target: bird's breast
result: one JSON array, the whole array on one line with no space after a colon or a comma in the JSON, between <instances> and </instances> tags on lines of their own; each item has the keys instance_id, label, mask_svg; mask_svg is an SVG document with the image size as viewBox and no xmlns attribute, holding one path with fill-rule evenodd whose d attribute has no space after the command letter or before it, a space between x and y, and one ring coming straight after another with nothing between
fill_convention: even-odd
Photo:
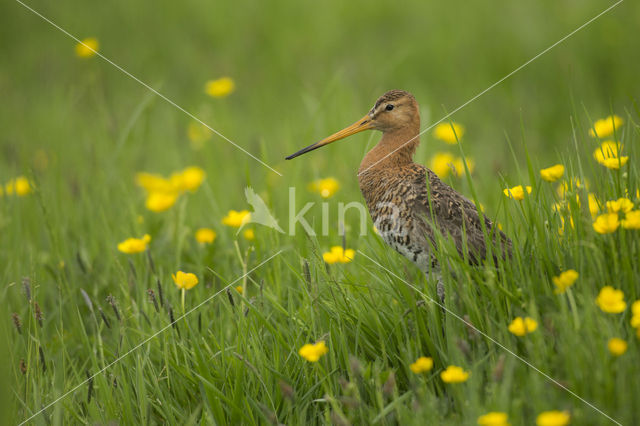
<instances>
[{"instance_id":1,"label":"bird's breast","mask_svg":"<svg viewBox=\"0 0 640 426\"><path fill-rule=\"evenodd\" d=\"M373 222L378 232L386 243L398 252L413 262L422 270L426 272L432 270L437 267L422 219L413 208L412 195L406 185L400 185L394 179L386 180L379 175L374 182L365 182L364 189L361 180L361 189L366 202Z\"/></svg>"}]
</instances>

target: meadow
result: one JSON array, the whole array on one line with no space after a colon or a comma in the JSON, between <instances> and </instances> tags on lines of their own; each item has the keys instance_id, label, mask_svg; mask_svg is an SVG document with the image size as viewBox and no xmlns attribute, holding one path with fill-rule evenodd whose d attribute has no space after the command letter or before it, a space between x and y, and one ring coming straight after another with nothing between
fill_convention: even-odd
<instances>
[{"instance_id":1,"label":"meadow","mask_svg":"<svg viewBox=\"0 0 640 426\"><path fill-rule=\"evenodd\" d=\"M6 384L0 388L0 410L3 424L288 424L581 425L640 424L640 212L639 4L626 0L457 111L459 107L615 3L600 0L520 2L340 2L142 2L115 1L94 3L32 1L26 4L112 61L94 54L16 1L0 4L0 153L0 368ZM367 216L364 236L355 210L339 220L339 203L362 202L355 174L361 158L380 136L365 132L289 162L284 157L354 122L369 110L378 96L390 89L410 90L420 102L423 133L415 160L430 167L493 218L514 242L513 258L471 268L443 241L437 258L453 266L444 272L445 300L440 306L434 281L384 244ZM254 208L244 196L248 186L263 200L285 232L254 223L239 227ZM313 203L304 216L317 235L288 223L308 203ZM453 125L460 125L459 140L446 141ZM202 120L229 140L209 130L192 117ZM430 126L455 110L439 127ZM328 211L328 233L321 231Z\"/></svg>"}]
</instances>

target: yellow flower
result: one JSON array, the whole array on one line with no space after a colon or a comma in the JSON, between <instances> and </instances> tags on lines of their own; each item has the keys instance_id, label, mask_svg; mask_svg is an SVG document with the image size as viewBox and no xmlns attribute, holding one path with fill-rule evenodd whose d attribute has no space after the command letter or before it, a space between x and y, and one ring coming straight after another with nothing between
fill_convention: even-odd
<instances>
[{"instance_id":1,"label":"yellow flower","mask_svg":"<svg viewBox=\"0 0 640 426\"><path fill-rule=\"evenodd\" d=\"M524 192L525 190L521 184L512 188L504 189L503 192L506 196L515 200L523 200L524 198ZM526 186L526 190L527 194L532 192L532 187L530 186Z\"/></svg>"},{"instance_id":2,"label":"yellow flower","mask_svg":"<svg viewBox=\"0 0 640 426\"><path fill-rule=\"evenodd\" d=\"M596 217L599 211L599 204L598 200L595 195L596 194L590 193L588 195L588 207L592 218Z\"/></svg>"},{"instance_id":3,"label":"yellow flower","mask_svg":"<svg viewBox=\"0 0 640 426\"><path fill-rule=\"evenodd\" d=\"M199 243L204 244L212 243L216 240L217 235L215 231L209 228L199 228L195 233L195 238Z\"/></svg>"},{"instance_id":4,"label":"yellow flower","mask_svg":"<svg viewBox=\"0 0 640 426\"><path fill-rule=\"evenodd\" d=\"M308 186L309 191L318 193L324 198L328 198L335 194L339 190L340 186L339 182L333 177L328 177L330 178L318 179L312 182Z\"/></svg>"},{"instance_id":5,"label":"yellow flower","mask_svg":"<svg viewBox=\"0 0 640 426\"><path fill-rule=\"evenodd\" d=\"M413 373L418 374L429 371L433 368L433 359L430 357L426 357L422 356L417 359L414 363L410 364L410 368Z\"/></svg>"},{"instance_id":6,"label":"yellow flower","mask_svg":"<svg viewBox=\"0 0 640 426\"><path fill-rule=\"evenodd\" d=\"M203 169L196 166L192 166L186 168L179 172L176 172L171 175L170 181L175 189L182 192L187 191L193 191L197 190L204 180L206 175Z\"/></svg>"},{"instance_id":7,"label":"yellow flower","mask_svg":"<svg viewBox=\"0 0 640 426\"><path fill-rule=\"evenodd\" d=\"M470 372L464 371L461 367L450 365L440 374L442 380L446 383L461 383L467 381L470 374Z\"/></svg>"},{"instance_id":8,"label":"yellow flower","mask_svg":"<svg viewBox=\"0 0 640 426\"><path fill-rule=\"evenodd\" d=\"M640 229L640 210L635 210L625 213L625 219L621 220L621 226L626 229Z\"/></svg>"},{"instance_id":9,"label":"yellow flower","mask_svg":"<svg viewBox=\"0 0 640 426\"><path fill-rule=\"evenodd\" d=\"M170 180L163 177L157 174L153 174L145 172L140 172L136 174L136 184L142 188L149 193L158 192L162 192L171 193L177 191Z\"/></svg>"},{"instance_id":10,"label":"yellow flower","mask_svg":"<svg viewBox=\"0 0 640 426\"><path fill-rule=\"evenodd\" d=\"M461 157L456 157L451 164L453 168L453 172L459 177L465 173L464 163ZM469 173L472 174L475 168L475 161L467 156L466 160L467 168L469 169Z\"/></svg>"},{"instance_id":11,"label":"yellow flower","mask_svg":"<svg viewBox=\"0 0 640 426\"><path fill-rule=\"evenodd\" d=\"M324 341L320 340L314 344L306 344L300 348L299 353L305 359L310 362L317 362L320 358L320 357L328 352L328 349Z\"/></svg>"},{"instance_id":12,"label":"yellow flower","mask_svg":"<svg viewBox=\"0 0 640 426\"><path fill-rule=\"evenodd\" d=\"M633 208L633 203L630 199L626 198L619 198L618 200L612 201L607 201L606 206L609 213L625 212L624 213L631 211Z\"/></svg>"},{"instance_id":13,"label":"yellow flower","mask_svg":"<svg viewBox=\"0 0 640 426\"><path fill-rule=\"evenodd\" d=\"M329 264L340 263L348 263L353 259L355 255L355 251L352 249L348 249L344 250L342 246L332 246L329 252L323 253L323 258L325 262Z\"/></svg>"},{"instance_id":14,"label":"yellow flower","mask_svg":"<svg viewBox=\"0 0 640 426\"><path fill-rule=\"evenodd\" d=\"M151 239L150 235L146 234L140 239L136 238L129 238L121 242L117 246L117 248L120 252L128 254L133 254L145 251Z\"/></svg>"},{"instance_id":15,"label":"yellow flower","mask_svg":"<svg viewBox=\"0 0 640 426\"><path fill-rule=\"evenodd\" d=\"M157 192L151 192L147 197L145 204L146 208L154 212L161 212L167 210L174 205L177 199L177 195L175 193Z\"/></svg>"},{"instance_id":16,"label":"yellow flower","mask_svg":"<svg viewBox=\"0 0 640 426\"><path fill-rule=\"evenodd\" d=\"M589 129L589 135L592 137L598 137L602 138L607 137L613 134L615 129L619 128L624 122L622 118L616 115L611 116L598 120L593 124L593 128Z\"/></svg>"},{"instance_id":17,"label":"yellow flower","mask_svg":"<svg viewBox=\"0 0 640 426\"><path fill-rule=\"evenodd\" d=\"M451 170L451 166L455 159L453 155L449 153L445 152L437 152L431 157L430 162L429 168L441 178L443 179L450 175Z\"/></svg>"},{"instance_id":18,"label":"yellow flower","mask_svg":"<svg viewBox=\"0 0 640 426\"><path fill-rule=\"evenodd\" d=\"M5 194L10 195L25 196L32 192L32 186L28 179L22 175L18 177L10 180L5 186Z\"/></svg>"},{"instance_id":19,"label":"yellow flower","mask_svg":"<svg viewBox=\"0 0 640 426\"><path fill-rule=\"evenodd\" d=\"M251 218L251 213L247 210L238 211L234 210L230 210L226 216L222 219L222 223L225 225L238 228L245 224L249 222Z\"/></svg>"},{"instance_id":20,"label":"yellow flower","mask_svg":"<svg viewBox=\"0 0 640 426\"><path fill-rule=\"evenodd\" d=\"M564 217L560 217L561 223L561 225L559 229L558 230L559 235L564 235L565 221ZM573 230L575 227L573 217L570 216L569 219L570 225Z\"/></svg>"},{"instance_id":21,"label":"yellow flower","mask_svg":"<svg viewBox=\"0 0 640 426\"><path fill-rule=\"evenodd\" d=\"M570 416L568 412L564 411L553 410L540 413L537 417L536 422L536 426L564 426L568 425L570 420Z\"/></svg>"},{"instance_id":22,"label":"yellow flower","mask_svg":"<svg viewBox=\"0 0 640 426\"><path fill-rule=\"evenodd\" d=\"M255 234L253 229L246 229L243 233L243 237L247 240L251 241L255 239Z\"/></svg>"},{"instance_id":23,"label":"yellow flower","mask_svg":"<svg viewBox=\"0 0 640 426\"><path fill-rule=\"evenodd\" d=\"M235 89L235 85L234 80L228 77L223 77L221 78L207 81L205 87L205 93L213 97L220 98L225 97L232 93Z\"/></svg>"},{"instance_id":24,"label":"yellow flower","mask_svg":"<svg viewBox=\"0 0 640 426\"><path fill-rule=\"evenodd\" d=\"M574 178L569 181L564 181L559 184L557 188L557 192L559 197L564 198L567 192L582 188L589 189L589 185L588 181L582 182L579 178Z\"/></svg>"},{"instance_id":25,"label":"yellow flower","mask_svg":"<svg viewBox=\"0 0 640 426\"><path fill-rule=\"evenodd\" d=\"M538 325L536 321L530 317L523 318L521 317L516 317L507 328L513 334L520 337L524 336L529 333L531 333L537 329Z\"/></svg>"},{"instance_id":26,"label":"yellow flower","mask_svg":"<svg viewBox=\"0 0 640 426\"><path fill-rule=\"evenodd\" d=\"M79 43L75 45L75 50L76 56L83 58L88 58L94 56L98 52L99 48L99 41L95 38L86 38Z\"/></svg>"},{"instance_id":27,"label":"yellow flower","mask_svg":"<svg viewBox=\"0 0 640 426\"><path fill-rule=\"evenodd\" d=\"M503 412L490 412L477 418L477 424L480 426L510 426L510 423L508 421L508 415Z\"/></svg>"},{"instance_id":28,"label":"yellow flower","mask_svg":"<svg viewBox=\"0 0 640 426\"><path fill-rule=\"evenodd\" d=\"M622 339L618 338L611 338L607 343L608 349L612 355L616 356L620 356L626 352L628 346L626 341Z\"/></svg>"},{"instance_id":29,"label":"yellow flower","mask_svg":"<svg viewBox=\"0 0 640 426\"><path fill-rule=\"evenodd\" d=\"M596 301L601 310L607 313L619 313L623 312L626 308L626 303L624 300L624 294L621 290L617 290L610 286L606 286L601 289L598 295Z\"/></svg>"},{"instance_id":30,"label":"yellow flower","mask_svg":"<svg viewBox=\"0 0 640 426\"><path fill-rule=\"evenodd\" d=\"M165 178L161 175L142 172L136 174L136 184L141 187L147 192L146 207L150 210L156 212L161 212L170 208L177 200L180 195L186 191L195 191L201 184L205 177L205 172L199 167L194 166L188 167L181 171L173 173L169 179Z\"/></svg>"},{"instance_id":31,"label":"yellow flower","mask_svg":"<svg viewBox=\"0 0 640 426\"><path fill-rule=\"evenodd\" d=\"M564 175L565 167L560 164L556 164L556 165L540 170L541 177L545 180L550 182L554 182L559 179Z\"/></svg>"},{"instance_id":32,"label":"yellow flower","mask_svg":"<svg viewBox=\"0 0 640 426\"><path fill-rule=\"evenodd\" d=\"M638 300L633 303L631 308L632 310L632 317L630 323L632 327L637 329L640 338L640 300Z\"/></svg>"},{"instance_id":33,"label":"yellow flower","mask_svg":"<svg viewBox=\"0 0 640 426\"><path fill-rule=\"evenodd\" d=\"M212 131L206 126L199 122L193 121L188 124L187 130L187 135L190 141L192 149L198 150L202 148L204 144L212 135Z\"/></svg>"},{"instance_id":34,"label":"yellow flower","mask_svg":"<svg viewBox=\"0 0 640 426\"><path fill-rule=\"evenodd\" d=\"M593 224L593 227L596 232L603 234L611 233L615 232L620 225L618 215L617 213L606 213L598 216Z\"/></svg>"},{"instance_id":35,"label":"yellow flower","mask_svg":"<svg viewBox=\"0 0 640 426\"><path fill-rule=\"evenodd\" d=\"M239 285L235 287L235 289L238 293L243 294L244 290L242 286L240 285Z\"/></svg>"},{"instance_id":36,"label":"yellow flower","mask_svg":"<svg viewBox=\"0 0 640 426\"><path fill-rule=\"evenodd\" d=\"M626 164L628 160L628 156L619 156L622 150L622 146L619 142L611 141L606 141L601 144L601 146L594 151L593 155L596 161L602 165L611 169L617 169Z\"/></svg>"},{"instance_id":37,"label":"yellow flower","mask_svg":"<svg viewBox=\"0 0 640 426\"><path fill-rule=\"evenodd\" d=\"M552 277L553 284L556 286L555 294L561 294L565 292L567 288L573 285L579 276L578 272L572 269L559 273L561 275Z\"/></svg>"},{"instance_id":38,"label":"yellow flower","mask_svg":"<svg viewBox=\"0 0 640 426\"><path fill-rule=\"evenodd\" d=\"M172 275L173 280L175 284L176 284L178 288L188 290L192 288L198 284L198 279L196 275L192 273L186 273L181 271L177 271L177 273Z\"/></svg>"},{"instance_id":39,"label":"yellow flower","mask_svg":"<svg viewBox=\"0 0 640 426\"><path fill-rule=\"evenodd\" d=\"M444 141L449 144L456 144L457 140L461 140L465 132L464 126L460 124L455 122L451 123L447 122L448 123L441 123L436 126L434 130L434 136L438 139Z\"/></svg>"}]
</instances>

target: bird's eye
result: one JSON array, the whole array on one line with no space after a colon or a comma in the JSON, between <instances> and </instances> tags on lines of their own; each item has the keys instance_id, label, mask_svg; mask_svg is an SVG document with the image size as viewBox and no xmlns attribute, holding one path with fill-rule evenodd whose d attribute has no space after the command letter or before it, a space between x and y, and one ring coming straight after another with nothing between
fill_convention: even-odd
<instances>
[{"instance_id":1,"label":"bird's eye","mask_svg":"<svg viewBox=\"0 0 640 426\"><path fill-rule=\"evenodd\" d=\"M390 111L394 109L394 105L392 104L388 104L385 109L388 111Z\"/></svg>"}]
</instances>

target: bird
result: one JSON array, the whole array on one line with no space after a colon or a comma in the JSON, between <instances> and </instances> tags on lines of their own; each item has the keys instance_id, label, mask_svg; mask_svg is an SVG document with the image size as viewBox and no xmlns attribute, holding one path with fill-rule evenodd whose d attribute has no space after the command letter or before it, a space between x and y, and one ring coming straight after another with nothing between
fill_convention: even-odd
<instances>
[{"instance_id":1,"label":"bird","mask_svg":"<svg viewBox=\"0 0 640 426\"><path fill-rule=\"evenodd\" d=\"M427 275L434 274L438 280L437 294L444 299L444 288L441 281L441 268L435 251L444 240L451 239L461 257L473 265L479 265L487 256L486 232L495 248L492 252L494 259L511 256L512 241L487 217L479 214L475 204L441 180L435 173L426 167L413 161L413 157L419 144L420 128L419 104L411 93L401 90L391 90L379 97L372 108L364 117L347 127L285 158L289 160L354 134L367 130L376 130L382 132L382 139L362 158L357 175L360 189L375 227L386 243L415 264Z\"/></svg>"}]
</instances>

